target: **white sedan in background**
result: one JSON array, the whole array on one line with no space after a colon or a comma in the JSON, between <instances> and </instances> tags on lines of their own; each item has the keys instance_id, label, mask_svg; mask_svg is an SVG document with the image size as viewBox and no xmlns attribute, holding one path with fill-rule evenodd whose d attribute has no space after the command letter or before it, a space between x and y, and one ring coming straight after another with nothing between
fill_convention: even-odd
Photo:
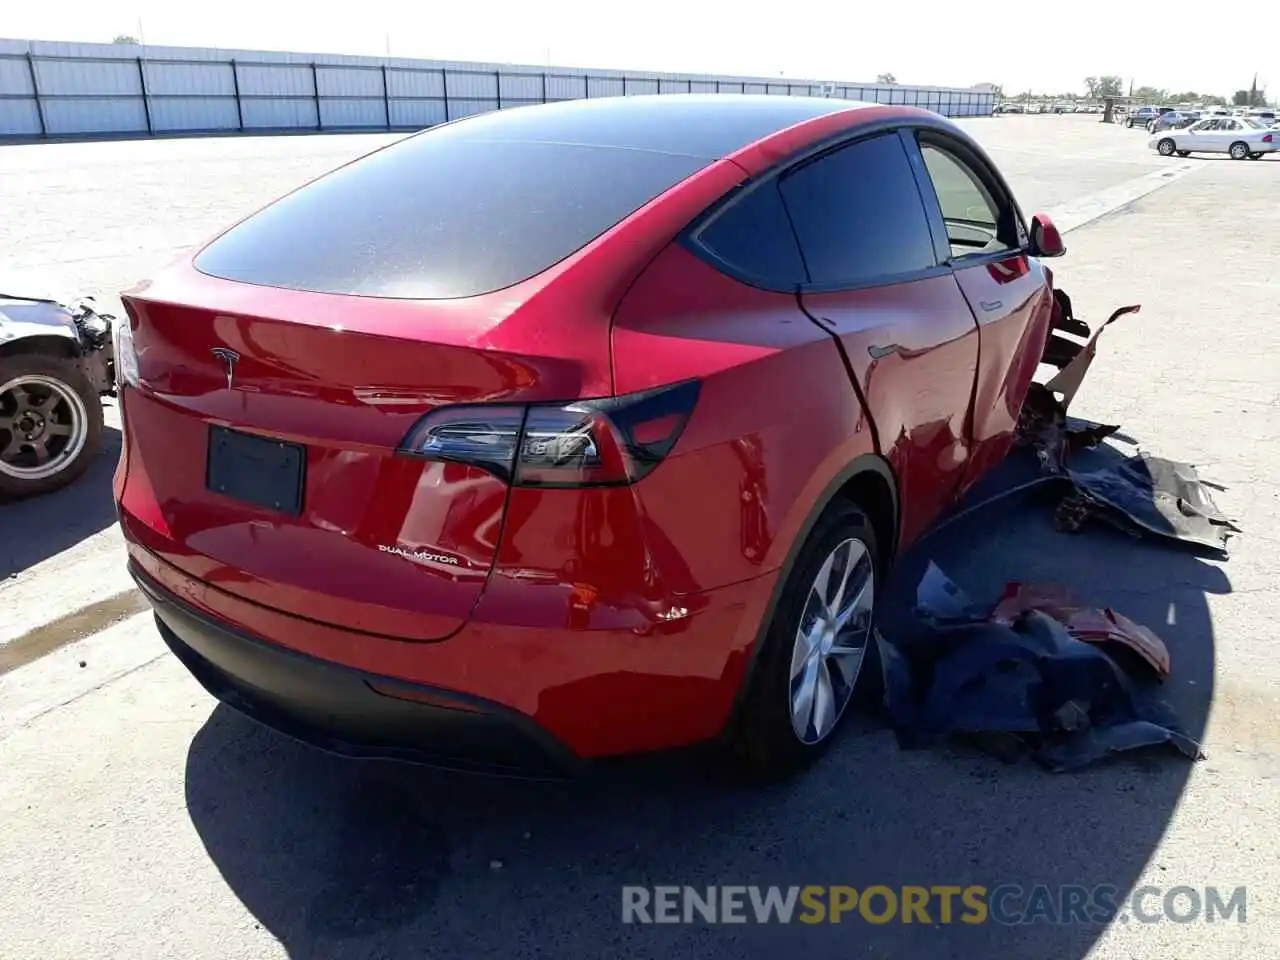
<instances>
[{"instance_id":1,"label":"white sedan in background","mask_svg":"<svg viewBox=\"0 0 1280 960\"><path fill-rule=\"evenodd\" d=\"M1185 128L1161 131L1149 141L1149 146L1164 156L1187 156L1192 153L1225 153L1238 160L1257 159L1280 148L1280 133L1266 125L1245 117L1211 117L1197 122Z\"/></svg>"}]
</instances>

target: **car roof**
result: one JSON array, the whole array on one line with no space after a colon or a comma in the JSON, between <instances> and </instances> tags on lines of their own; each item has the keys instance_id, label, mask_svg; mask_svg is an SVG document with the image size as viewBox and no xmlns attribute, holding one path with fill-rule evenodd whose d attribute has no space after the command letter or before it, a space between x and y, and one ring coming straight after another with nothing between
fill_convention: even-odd
<instances>
[{"instance_id":1,"label":"car roof","mask_svg":"<svg viewBox=\"0 0 1280 960\"><path fill-rule=\"evenodd\" d=\"M768 136L799 123L823 116L877 106L869 103L829 98L734 94L661 94L581 99L492 111L450 123L453 135L465 139L513 142L555 142L683 155L711 160L724 158Z\"/></svg>"}]
</instances>

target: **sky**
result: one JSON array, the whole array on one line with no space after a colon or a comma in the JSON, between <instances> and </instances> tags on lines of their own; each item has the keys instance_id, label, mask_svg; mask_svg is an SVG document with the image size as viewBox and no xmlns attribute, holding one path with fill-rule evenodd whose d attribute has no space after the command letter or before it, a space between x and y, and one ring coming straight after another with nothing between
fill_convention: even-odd
<instances>
[{"instance_id":1,"label":"sky","mask_svg":"<svg viewBox=\"0 0 1280 960\"><path fill-rule=\"evenodd\" d=\"M0 38L107 42L118 34L139 35L148 44L301 51L546 64L561 66L741 74L835 81L870 81L888 71L901 83L966 86L982 82L1000 83L1007 93L1083 91L1084 76L1115 74L1143 86L1226 95L1249 84L1256 70L1260 86L1273 82L1280 95L1280 3L1247 0L1232 6L1232 23L1223 23L1222 43L1189 44L1189 37L1214 28L1207 4L1200 15L1183 7L1173 24L1188 17L1202 24L1187 34L1182 25L1170 36L1167 18L1143 4L1077 0L1073 4L981 5L945 0L889 0L714 3L710 0L633 0L614 4L583 0L421 0L361 0L340 4L279 2L275 0L207 0L189 5L171 0L0 0Z\"/></svg>"}]
</instances>

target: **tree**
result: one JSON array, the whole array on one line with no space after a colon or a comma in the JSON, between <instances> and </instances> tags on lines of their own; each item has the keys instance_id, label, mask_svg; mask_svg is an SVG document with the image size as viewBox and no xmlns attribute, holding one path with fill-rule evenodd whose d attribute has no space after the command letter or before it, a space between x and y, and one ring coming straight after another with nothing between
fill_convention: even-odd
<instances>
[{"instance_id":1,"label":"tree","mask_svg":"<svg viewBox=\"0 0 1280 960\"><path fill-rule=\"evenodd\" d=\"M1147 103L1156 104L1164 102L1169 99L1168 91L1161 88L1156 88L1149 86L1141 86L1133 92L1133 98Z\"/></svg>"},{"instance_id":2,"label":"tree","mask_svg":"<svg viewBox=\"0 0 1280 960\"><path fill-rule=\"evenodd\" d=\"M1087 93L1090 99L1100 99L1110 96L1120 96L1123 92L1123 82L1122 78L1112 75L1098 77L1094 76L1086 77L1084 81Z\"/></svg>"},{"instance_id":3,"label":"tree","mask_svg":"<svg viewBox=\"0 0 1280 960\"><path fill-rule=\"evenodd\" d=\"M1258 88L1256 73L1249 90L1236 90L1232 98L1233 105L1247 107L1263 107L1267 105L1265 88Z\"/></svg>"},{"instance_id":4,"label":"tree","mask_svg":"<svg viewBox=\"0 0 1280 960\"><path fill-rule=\"evenodd\" d=\"M137 38L129 35L121 34L115 36L112 41L112 43L119 44L138 44Z\"/></svg>"},{"instance_id":5,"label":"tree","mask_svg":"<svg viewBox=\"0 0 1280 960\"><path fill-rule=\"evenodd\" d=\"M1233 106L1252 107L1262 107L1266 105L1265 90L1255 90L1239 90L1234 93L1232 99Z\"/></svg>"},{"instance_id":6,"label":"tree","mask_svg":"<svg viewBox=\"0 0 1280 960\"><path fill-rule=\"evenodd\" d=\"M875 81L879 84L890 85L898 84L896 78L892 73L887 72L878 75Z\"/></svg>"}]
</instances>

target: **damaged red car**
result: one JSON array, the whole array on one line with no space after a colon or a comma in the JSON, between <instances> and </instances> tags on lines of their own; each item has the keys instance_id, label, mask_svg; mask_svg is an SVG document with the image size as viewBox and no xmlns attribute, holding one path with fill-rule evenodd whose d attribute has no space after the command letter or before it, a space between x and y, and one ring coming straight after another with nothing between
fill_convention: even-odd
<instances>
[{"instance_id":1,"label":"damaged red car","mask_svg":"<svg viewBox=\"0 0 1280 960\"><path fill-rule=\"evenodd\" d=\"M890 561L1011 448L1020 407L1049 336L1054 300L1050 273L1038 260L1063 252L1059 234L1043 216L1027 223L997 167L959 127L926 110L813 98L689 95L596 99L498 111L428 129L336 170L257 212L128 295L115 349L126 441L114 485L130 566L172 651L214 696L268 725L328 750L519 776L559 776L598 758L722 739L755 769L778 773L803 765L827 747L859 684L877 683L871 618Z\"/></svg>"}]
</instances>

